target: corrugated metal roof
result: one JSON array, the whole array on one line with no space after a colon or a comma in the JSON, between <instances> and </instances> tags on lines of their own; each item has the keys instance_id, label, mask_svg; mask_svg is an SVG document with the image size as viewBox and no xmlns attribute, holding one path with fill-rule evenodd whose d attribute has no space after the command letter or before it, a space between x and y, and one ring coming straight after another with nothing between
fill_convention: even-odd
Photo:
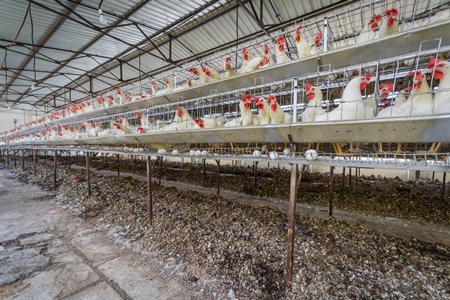
<instances>
[{"instance_id":1,"label":"corrugated metal roof","mask_svg":"<svg viewBox=\"0 0 450 300\"><path fill-rule=\"evenodd\" d=\"M427 17L437 9L448 7L449 1L440 0L418 1L411 0L359 1L326 0L314 1L282 0L239 0L131 0L127 1L103 0L102 8L108 20L106 26L99 22L97 2L77 0L60 0L54 1L30 0L33 20L33 35L36 48L35 61L29 57L33 56L30 15L25 18L24 25L17 39L18 44L9 49L5 66L10 70L0 70L0 107L15 101L19 103L36 103L40 105L56 96L59 105L63 105L70 89L74 90L69 94L73 102L91 98L89 76L94 76L93 94L110 92L113 86L120 86L138 80L146 82L144 88L150 89L148 77L162 86L161 77L176 74L177 82L183 82L186 76L193 77L186 69L195 64L206 63L211 67L222 70L222 60L225 55L232 55L233 63L241 64L242 60L240 49L246 45L255 55L261 52L261 44L266 43L274 50L272 39L282 34L286 35L288 51L295 57L296 50L293 38L293 34L298 25L303 24L305 37L309 39L314 33L323 29L325 15L328 20L330 31L327 43L330 48L343 46L354 43L355 37L373 14L395 7L399 8L402 29L411 26L410 18ZM5 49L15 37L27 11L28 1L2 1L0 19L0 61L5 57ZM39 83L34 93L29 88L34 77ZM343 5L331 11L322 11L332 5ZM126 88L139 91L139 87L134 84ZM258 18L263 22L264 28L257 23ZM119 58L123 63L120 69ZM239 61L234 62L236 55Z\"/></svg>"}]
</instances>

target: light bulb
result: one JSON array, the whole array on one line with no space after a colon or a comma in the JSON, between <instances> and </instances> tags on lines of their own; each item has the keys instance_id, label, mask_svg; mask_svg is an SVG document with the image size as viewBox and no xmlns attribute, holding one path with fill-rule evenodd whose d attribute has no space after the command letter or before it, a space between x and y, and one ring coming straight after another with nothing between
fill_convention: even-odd
<instances>
[{"instance_id":1,"label":"light bulb","mask_svg":"<svg viewBox=\"0 0 450 300\"><path fill-rule=\"evenodd\" d=\"M102 9L100 9L98 10L99 14L99 19L101 23L105 25L105 23L106 25L108 21L107 20L103 13Z\"/></svg>"},{"instance_id":2,"label":"light bulb","mask_svg":"<svg viewBox=\"0 0 450 300\"><path fill-rule=\"evenodd\" d=\"M30 87L30 88L33 92L36 88L36 83L37 82L33 81Z\"/></svg>"}]
</instances>

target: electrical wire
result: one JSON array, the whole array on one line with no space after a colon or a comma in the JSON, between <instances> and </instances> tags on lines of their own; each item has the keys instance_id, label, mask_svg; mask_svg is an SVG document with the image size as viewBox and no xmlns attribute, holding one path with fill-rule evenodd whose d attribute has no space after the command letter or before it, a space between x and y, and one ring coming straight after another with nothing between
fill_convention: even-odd
<instances>
[{"instance_id":1,"label":"electrical wire","mask_svg":"<svg viewBox=\"0 0 450 300\"><path fill-rule=\"evenodd\" d=\"M27 10L25 14L18 32L15 37L10 44L5 49L5 53L4 58L0 67L0 71L1 70L3 69L5 64L6 64L6 61L8 49L14 45L16 40L18 37L23 27L31 7L31 2L29 2Z\"/></svg>"},{"instance_id":2,"label":"electrical wire","mask_svg":"<svg viewBox=\"0 0 450 300\"><path fill-rule=\"evenodd\" d=\"M29 8L29 12L31 28L31 37L33 53L33 70L34 74L33 81L33 86L36 82L36 56L34 38L34 27L32 15L31 6Z\"/></svg>"}]
</instances>

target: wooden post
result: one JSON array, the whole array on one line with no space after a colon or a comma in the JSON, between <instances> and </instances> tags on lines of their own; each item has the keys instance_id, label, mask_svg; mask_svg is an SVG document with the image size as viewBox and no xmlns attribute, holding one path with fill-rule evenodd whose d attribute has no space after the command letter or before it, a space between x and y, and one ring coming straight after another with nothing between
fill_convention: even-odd
<instances>
[{"instance_id":1,"label":"wooden post","mask_svg":"<svg viewBox=\"0 0 450 300\"><path fill-rule=\"evenodd\" d=\"M33 151L33 165L34 173L35 177L37 175L36 170L36 165L37 161L36 158L37 154L35 153L38 151L34 150Z\"/></svg>"},{"instance_id":2,"label":"wooden post","mask_svg":"<svg viewBox=\"0 0 450 300\"><path fill-rule=\"evenodd\" d=\"M91 191L90 178L90 153L88 152L86 152L86 167L87 179L88 193L88 197L92 196L91 195Z\"/></svg>"},{"instance_id":3,"label":"wooden post","mask_svg":"<svg viewBox=\"0 0 450 300\"><path fill-rule=\"evenodd\" d=\"M329 217L332 217L333 207L333 198L334 194L333 187L333 179L334 175L333 172L335 167L333 166L331 166L330 169L330 178L329 195Z\"/></svg>"},{"instance_id":4,"label":"wooden post","mask_svg":"<svg viewBox=\"0 0 450 300\"><path fill-rule=\"evenodd\" d=\"M218 167L217 170L217 195L219 195L220 191L220 160L216 160L218 159L214 160L216 161Z\"/></svg>"},{"instance_id":5,"label":"wooden post","mask_svg":"<svg viewBox=\"0 0 450 300\"><path fill-rule=\"evenodd\" d=\"M152 211L152 193L151 174L151 157L149 156L147 156L147 180L148 198L148 207L149 223L151 227L152 225L153 214Z\"/></svg>"},{"instance_id":6,"label":"wooden post","mask_svg":"<svg viewBox=\"0 0 450 300\"><path fill-rule=\"evenodd\" d=\"M57 173L57 150L54 150L54 175L53 186L53 190L56 190Z\"/></svg>"},{"instance_id":7,"label":"wooden post","mask_svg":"<svg viewBox=\"0 0 450 300\"><path fill-rule=\"evenodd\" d=\"M298 164L291 164L290 191L289 204L288 219L288 223L287 246L287 255L286 278L286 285L290 288L292 284L294 255L293 257L294 247L294 243L295 221L296 201L297 189L297 182ZM300 175L299 182L301 179L301 173Z\"/></svg>"}]
</instances>

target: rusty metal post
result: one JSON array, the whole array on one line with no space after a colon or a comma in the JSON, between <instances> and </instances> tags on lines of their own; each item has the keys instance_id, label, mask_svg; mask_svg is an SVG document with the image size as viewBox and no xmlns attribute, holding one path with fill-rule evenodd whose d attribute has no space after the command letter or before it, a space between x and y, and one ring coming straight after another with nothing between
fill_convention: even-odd
<instances>
[{"instance_id":1,"label":"rusty metal post","mask_svg":"<svg viewBox=\"0 0 450 300\"><path fill-rule=\"evenodd\" d=\"M57 150L54 150L54 175L53 186L53 190L56 190L57 173Z\"/></svg>"},{"instance_id":2,"label":"rusty metal post","mask_svg":"<svg viewBox=\"0 0 450 300\"><path fill-rule=\"evenodd\" d=\"M22 154L21 161L22 172L26 171L25 170L25 163L24 159L25 151L24 149L21 149Z\"/></svg>"},{"instance_id":3,"label":"rusty metal post","mask_svg":"<svg viewBox=\"0 0 450 300\"><path fill-rule=\"evenodd\" d=\"M206 182L206 159L203 159L203 174L204 182Z\"/></svg>"},{"instance_id":4,"label":"rusty metal post","mask_svg":"<svg viewBox=\"0 0 450 300\"><path fill-rule=\"evenodd\" d=\"M217 170L217 195L219 195L220 191L220 160L216 160L218 159L214 160L216 161L218 167Z\"/></svg>"},{"instance_id":5,"label":"rusty metal post","mask_svg":"<svg viewBox=\"0 0 450 300\"><path fill-rule=\"evenodd\" d=\"M161 155L159 158L159 186L161 186L162 168L162 164L163 158Z\"/></svg>"},{"instance_id":6,"label":"rusty metal post","mask_svg":"<svg viewBox=\"0 0 450 300\"><path fill-rule=\"evenodd\" d=\"M288 223L287 246L287 255L286 278L286 285L290 288L292 284L293 272L293 266L294 258L293 254L294 250L294 241L295 219L297 187L297 182L298 164L291 164L290 191L289 204L288 219Z\"/></svg>"},{"instance_id":7,"label":"rusty metal post","mask_svg":"<svg viewBox=\"0 0 450 300\"><path fill-rule=\"evenodd\" d=\"M148 209L149 221L150 227L152 224L153 215L152 208L152 193L151 174L151 157L149 156L147 156L147 180L148 198Z\"/></svg>"},{"instance_id":8,"label":"rusty metal post","mask_svg":"<svg viewBox=\"0 0 450 300\"><path fill-rule=\"evenodd\" d=\"M442 197L444 196L445 192L446 176L446 172L444 172L443 175L443 179L442 190L442 194L441 192Z\"/></svg>"},{"instance_id":9,"label":"rusty metal post","mask_svg":"<svg viewBox=\"0 0 450 300\"><path fill-rule=\"evenodd\" d=\"M254 179L255 195L257 191L257 169L258 161L254 161L253 164L254 164L253 167L254 171L253 169L254 173Z\"/></svg>"},{"instance_id":10,"label":"rusty metal post","mask_svg":"<svg viewBox=\"0 0 450 300\"><path fill-rule=\"evenodd\" d=\"M88 152L86 152L86 169L87 181L88 193L88 197L92 196L91 195L91 191L90 176L90 153Z\"/></svg>"},{"instance_id":11,"label":"rusty metal post","mask_svg":"<svg viewBox=\"0 0 450 300\"><path fill-rule=\"evenodd\" d=\"M333 201L334 191L333 180L334 174L333 172L335 168L334 166L330 166L330 178L329 195L329 217L332 217L333 209Z\"/></svg>"},{"instance_id":12,"label":"rusty metal post","mask_svg":"<svg viewBox=\"0 0 450 300\"><path fill-rule=\"evenodd\" d=\"M351 188L352 184L352 168L349 168L349 185Z\"/></svg>"},{"instance_id":13,"label":"rusty metal post","mask_svg":"<svg viewBox=\"0 0 450 300\"><path fill-rule=\"evenodd\" d=\"M342 202L344 198L345 180L345 167L343 167L342 179L341 186L341 191L340 196Z\"/></svg>"},{"instance_id":14,"label":"rusty metal post","mask_svg":"<svg viewBox=\"0 0 450 300\"><path fill-rule=\"evenodd\" d=\"M120 154L116 154L117 158L117 177L120 177Z\"/></svg>"},{"instance_id":15,"label":"rusty metal post","mask_svg":"<svg viewBox=\"0 0 450 300\"><path fill-rule=\"evenodd\" d=\"M35 177L37 175L36 172L36 162L37 164L36 156L36 152L38 151L34 150L33 151L33 169Z\"/></svg>"}]
</instances>

